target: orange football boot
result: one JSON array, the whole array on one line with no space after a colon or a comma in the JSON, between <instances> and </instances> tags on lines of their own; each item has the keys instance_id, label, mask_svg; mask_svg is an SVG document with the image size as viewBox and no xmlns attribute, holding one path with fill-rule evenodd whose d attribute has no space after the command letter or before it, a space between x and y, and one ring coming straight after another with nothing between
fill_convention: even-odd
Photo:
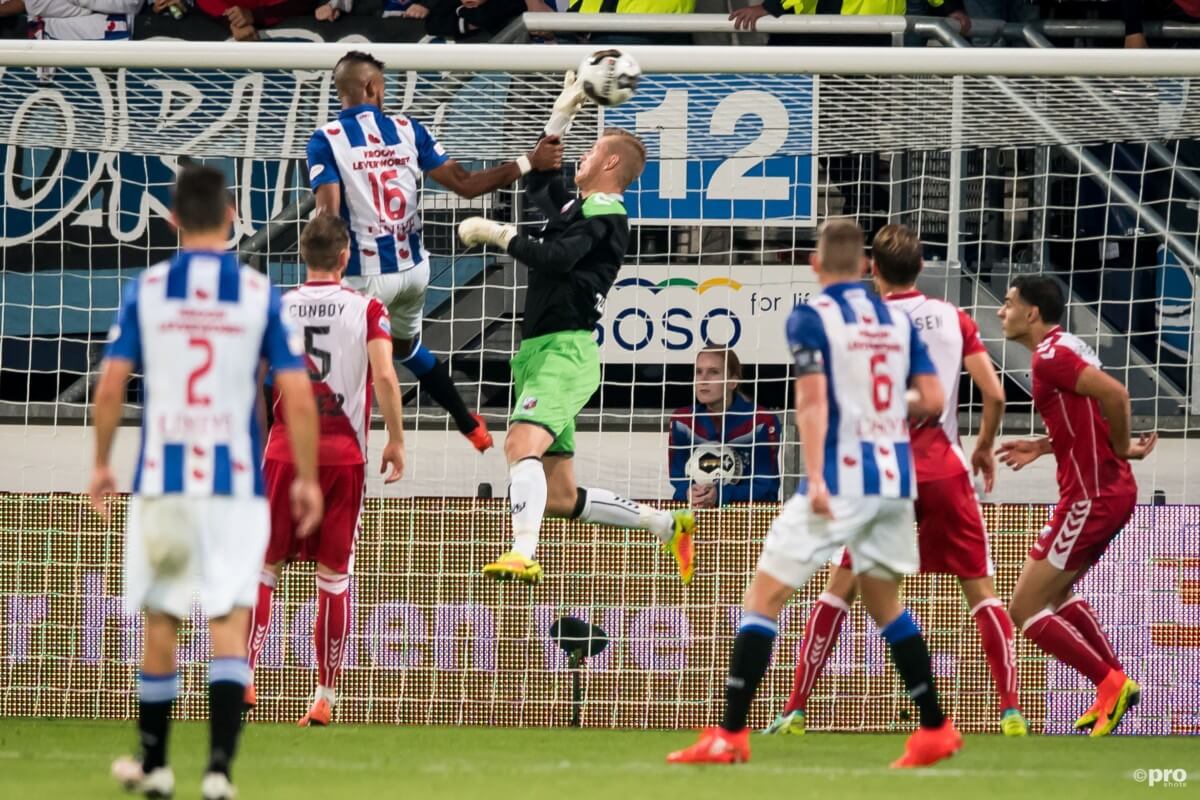
<instances>
[{"instance_id":1,"label":"orange football boot","mask_svg":"<svg viewBox=\"0 0 1200 800\"><path fill-rule=\"evenodd\" d=\"M907 740L905 752L902 756L891 764L891 768L906 768L930 766L953 755L960 750L964 740L948 717L940 728L918 728Z\"/></svg>"},{"instance_id":2,"label":"orange football boot","mask_svg":"<svg viewBox=\"0 0 1200 800\"><path fill-rule=\"evenodd\" d=\"M332 708L328 700L322 697L316 699L304 717L298 723L298 727L319 726L327 726L331 723Z\"/></svg>"},{"instance_id":3,"label":"orange football boot","mask_svg":"<svg viewBox=\"0 0 1200 800\"><path fill-rule=\"evenodd\" d=\"M476 427L464 435L472 445L478 452L483 453L494 446L494 439L488 430L484 418L478 414L471 415L478 423Z\"/></svg>"},{"instance_id":4,"label":"orange football boot","mask_svg":"<svg viewBox=\"0 0 1200 800\"><path fill-rule=\"evenodd\" d=\"M667 762L675 764L728 764L746 762L750 758L749 735L749 726L734 734L716 726L703 729L697 742L690 747L670 753L667 757Z\"/></svg>"}]
</instances>

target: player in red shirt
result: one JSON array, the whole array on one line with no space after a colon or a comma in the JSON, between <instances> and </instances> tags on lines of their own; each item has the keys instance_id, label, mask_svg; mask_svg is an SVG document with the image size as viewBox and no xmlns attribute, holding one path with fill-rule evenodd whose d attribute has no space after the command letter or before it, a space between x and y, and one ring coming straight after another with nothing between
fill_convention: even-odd
<instances>
[{"instance_id":1,"label":"player in red shirt","mask_svg":"<svg viewBox=\"0 0 1200 800\"><path fill-rule=\"evenodd\" d=\"M873 242L871 264L877 287L889 306L903 308L920 331L943 387L945 403L941 416L912 426L910 434L918 483L916 514L921 572L957 575L979 633L998 693L1002 731L1009 736L1025 736L1029 728L1020 711L1012 621L995 592L987 535L969 471L982 475L987 492L994 486L995 464L992 450L1005 405L1003 388L972 318L948 302L925 296L914 288L922 266L920 241L912 231L901 224L881 227ZM848 553L844 552L840 563L832 568L828 583L809 614L797 660L792 693L784 710L764 732L771 734L804 734L804 706L835 645L844 619L858 592ZM969 463L959 443L957 390L964 367L984 398L981 427Z\"/></svg>"},{"instance_id":2,"label":"player in red shirt","mask_svg":"<svg viewBox=\"0 0 1200 800\"><path fill-rule=\"evenodd\" d=\"M1073 585L1098 560L1132 515L1138 491L1128 461L1146 457L1155 447L1157 435L1142 435L1136 443L1130 436L1130 398L1124 386L1104 373L1093 349L1060 327L1065 300L1057 281L1045 275L1021 275L1012 282L999 313L1005 336L1034 351L1032 367L1033 402L1042 417L1049 437L1002 443L999 452L1002 461L1017 470L1044 454L1055 454L1060 498L1051 520L1033 546L1016 585L1010 607L1012 618L1038 647L1084 674L1098 688L1095 704L1074 724L1077 729L1092 727L1092 737L1110 734L1128 708L1139 700L1139 685L1127 677L1094 611L1083 598L1073 593Z\"/></svg>"},{"instance_id":3,"label":"player in red shirt","mask_svg":"<svg viewBox=\"0 0 1200 800\"><path fill-rule=\"evenodd\" d=\"M404 459L401 395L392 359L392 341L388 312L381 302L339 285L349 257L349 237L343 221L325 213L308 222L300 238L300 253L307 266L306 282L283 296L283 315L304 330L306 358L320 418L319 479L327 510L317 534L300 540L292 523L289 489L294 468L286 434L286 421L278 402L264 457L264 472L271 513L271 536L250 631L249 662L252 670L264 645L270 619L272 594L284 564L293 560L316 560L317 609L314 636L319 673L315 698L300 726L329 724L336 699L335 684L350 631L349 583L365 488L365 467L373 385L388 433L380 470L389 484L403 477ZM246 704L255 705L253 683L247 691Z\"/></svg>"}]
</instances>

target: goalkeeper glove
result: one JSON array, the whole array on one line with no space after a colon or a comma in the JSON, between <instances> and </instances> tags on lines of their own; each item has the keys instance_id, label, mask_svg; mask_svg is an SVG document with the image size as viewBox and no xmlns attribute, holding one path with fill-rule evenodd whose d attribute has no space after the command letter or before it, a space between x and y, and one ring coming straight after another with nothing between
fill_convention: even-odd
<instances>
[{"instance_id":1,"label":"goalkeeper glove","mask_svg":"<svg viewBox=\"0 0 1200 800\"><path fill-rule=\"evenodd\" d=\"M508 243L518 234L515 225L501 223L481 217L470 217L461 222L458 228L458 234L461 241L468 246L483 244L491 245L503 251L507 251Z\"/></svg>"},{"instance_id":2,"label":"goalkeeper glove","mask_svg":"<svg viewBox=\"0 0 1200 800\"><path fill-rule=\"evenodd\" d=\"M587 98L580 81L576 79L575 71L568 70L565 75L563 89L553 106L553 112L545 128L546 136L560 136L568 130L575 116Z\"/></svg>"}]
</instances>

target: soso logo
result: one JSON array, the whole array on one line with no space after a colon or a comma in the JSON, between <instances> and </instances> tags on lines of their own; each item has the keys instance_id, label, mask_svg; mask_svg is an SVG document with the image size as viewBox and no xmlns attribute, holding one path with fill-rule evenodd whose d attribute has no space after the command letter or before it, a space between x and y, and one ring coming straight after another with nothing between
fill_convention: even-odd
<instances>
[{"instance_id":1,"label":"soso logo","mask_svg":"<svg viewBox=\"0 0 1200 800\"><path fill-rule=\"evenodd\" d=\"M612 315L611 320L601 319L596 326L597 343L602 347L608 338L621 349L634 352L656 345L668 351L691 350L696 344L735 347L742 335L742 323L733 310L724 306L690 308L663 303L648 302L624 308ZM674 288L690 289L700 296L715 288L724 287L736 292L741 290L743 284L728 278L713 278L700 283L684 278L667 279L656 284L643 278L625 278L614 283L615 290L644 289L657 299L665 289Z\"/></svg>"}]
</instances>

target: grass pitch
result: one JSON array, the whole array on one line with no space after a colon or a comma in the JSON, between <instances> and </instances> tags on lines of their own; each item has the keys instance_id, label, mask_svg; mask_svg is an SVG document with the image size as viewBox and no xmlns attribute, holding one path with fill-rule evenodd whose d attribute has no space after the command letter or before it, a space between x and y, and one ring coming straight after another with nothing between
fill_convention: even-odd
<instances>
[{"instance_id":1,"label":"grass pitch","mask_svg":"<svg viewBox=\"0 0 1200 800\"><path fill-rule=\"evenodd\" d=\"M1136 770L1185 769L1190 775L1189 785L1154 789L1178 797L1200 795L1200 745L1195 738L1041 737L1011 740L996 736L969 736L960 755L929 770L895 771L886 766L903 750L903 736L808 733L805 737L753 738L752 762L739 766L693 768L665 765L665 754L694 740L691 732L359 726L301 729L286 725L250 724L244 734L234 774L240 798L353 798L357 800L392 798L570 798L574 800L690 800L695 797L734 800L780 797L958 800L1033 797L1057 800L1133 797L1151 790ZM108 776L110 761L134 747L133 723L16 719L0 719L0 798L118 798L124 796ZM207 746L207 727L199 722L173 725L170 752L179 798L197 798Z\"/></svg>"}]
</instances>

